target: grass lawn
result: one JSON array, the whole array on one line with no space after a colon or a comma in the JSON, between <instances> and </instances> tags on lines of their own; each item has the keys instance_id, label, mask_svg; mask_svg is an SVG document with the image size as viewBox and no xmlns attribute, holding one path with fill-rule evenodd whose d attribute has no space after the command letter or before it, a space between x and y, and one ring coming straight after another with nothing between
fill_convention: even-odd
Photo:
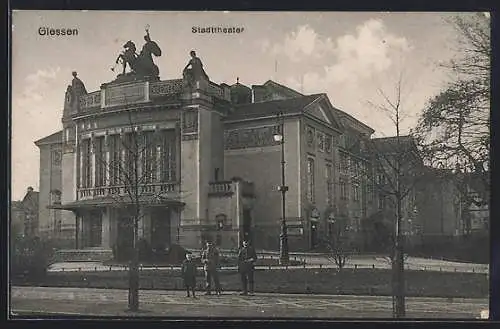
<instances>
[{"instance_id":1,"label":"grass lawn","mask_svg":"<svg viewBox=\"0 0 500 329\"><path fill-rule=\"evenodd\" d=\"M304 293L323 294L386 295L391 295L391 286L392 274L390 270L378 269L343 269L340 273L335 269L276 269L255 271L256 292ZM462 273L405 270L406 292L408 296L470 298L488 297L489 291L489 283L486 275L478 273ZM128 271L109 271L107 272L61 272L49 273L41 285L48 286L63 286L124 289L128 288ZM183 289L182 281L179 270L149 270L141 271L140 278L141 289L159 289L170 290ZM221 274L221 283L224 290L240 290L240 277L236 271ZM204 280L202 271L198 271L198 285L202 288Z\"/></svg>"}]
</instances>

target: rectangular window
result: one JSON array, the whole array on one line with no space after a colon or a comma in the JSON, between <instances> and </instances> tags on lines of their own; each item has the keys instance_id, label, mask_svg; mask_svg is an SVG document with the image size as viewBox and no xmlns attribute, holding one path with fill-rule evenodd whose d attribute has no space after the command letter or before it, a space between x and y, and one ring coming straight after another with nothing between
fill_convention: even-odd
<instances>
[{"instance_id":1,"label":"rectangular window","mask_svg":"<svg viewBox=\"0 0 500 329\"><path fill-rule=\"evenodd\" d=\"M348 199L348 195L347 190L346 183L344 179L339 180L340 194L341 199L345 200Z\"/></svg>"},{"instance_id":2,"label":"rectangular window","mask_svg":"<svg viewBox=\"0 0 500 329\"><path fill-rule=\"evenodd\" d=\"M360 187L358 183L354 183L353 186L353 200L357 202L361 201L360 200Z\"/></svg>"},{"instance_id":3,"label":"rectangular window","mask_svg":"<svg viewBox=\"0 0 500 329\"><path fill-rule=\"evenodd\" d=\"M328 163L327 162L325 170L326 186L326 204L330 206L333 205L333 177L332 164Z\"/></svg>"},{"instance_id":4,"label":"rectangular window","mask_svg":"<svg viewBox=\"0 0 500 329\"><path fill-rule=\"evenodd\" d=\"M320 152L325 152L325 134L321 132L318 131L317 133L317 137L318 149Z\"/></svg>"},{"instance_id":5,"label":"rectangular window","mask_svg":"<svg viewBox=\"0 0 500 329\"><path fill-rule=\"evenodd\" d=\"M330 135L326 135L325 140L325 151L328 153L332 153L332 144L333 144L332 140L332 136Z\"/></svg>"},{"instance_id":6,"label":"rectangular window","mask_svg":"<svg viewBox=\"0 0 500 329\"><path fill-rule=\"evenodd\" d=\"M370 180L367 184L367 199L370 204L373 200L373 191L374 193L373 184L371 182Z\"/></svg>"},{"instance_id":7,"label":"rectangular window","mask_svg":"<svg viewBox=\"0 0 500 329\"><path fill-rule=\"evenodd\" d=\"M312 158L308 158L307 161L307 199L312 203L314 202L315 198L314 191L315 187L314 176L314 167L315 169L314 163L314 159Z\"/></svg>"},{"instance_id":8,"label":"rectangular window","mask_svg":"<svg viewBox=\"0 0 500 329\"><path fill-rule=\"evenodd\" d=\"M347 154L343 153L341 153L340 156L340 167L339 169L342 174L347 174L349 169L349 159Z\"/></svg>"},{"instance_id":9,"label":"rectangular window","mask_svg":"<svg viewBox=\"0 0 500 329\"><path fill-rule=\"evenodd\" d=\"M136 170L140 160L140 142L138 138L138 134L135 132L125 134L124 139L122 142L125 152L125 158L123 162L122 181L127 185L131 185L135 186L139 182L140 178L136 174Z\"/></svg>"},{"instance_id":10,"label":"rectangular window","mask_svg":"<svg viewBox=\"0 0 500 329\"><path fill-rule=\"evenodd\" d=\"M141 176L143 182L147 184L157 182L157 141L155 137L155 132L151 131L143 132L142 138L143 136L141 151L141 155L142 163L141 161L142 168L142 172Z\"/></svg>"},{"instance_id":11,"label":"rectangular window","mask_svg":"<svg viewBox=\"0 0 500 329\"><path fill-rule=\"evenodd\" d=\"M122 154L121 136L117 134L118 135L113 135L109 136L110 161L109 165L110 179L110 185L114 186L123 185L121 179L120 181L120 177L122 166L122 157L121 152Z\"/></svg>"},{"instance_id":12,"label":"rectangular window","mask_svg":"<svg viewBox=\"0 0 500 329\"><path fill-rule=\"evenodd\" d=\"M175 130L165 130L161 132L161 144L160 148L161 158L160 164L161 180L163 182L172 182L176 180L176 145L177 141L176 139Z\"/></svg>"},{"instance_id":13,"label":"rectangular window","mask_svg":"<svg viewBox=\"0 0 500 329\"><path fill-rule=\"evenodd\" d=\"M92 168L91 145L91 140L89 139L84 139L86 140L82 140L81 146L82 158L82 187L84 188L88 188L92 187Z\"/></svg>"},{"instance_id":14,"label":"rectangular window","mask_svg":"<svg viewBox=\"0 0 500 329\"><path fill-rule=\"evenodd\" d=\"M385 176L383 172L381 171L380 170L377 174L377 184L380 186L384 186L386 182Z\"/></svg>"},{"instance_id":15,"label":"rectangular window","mask_svg":"<svg viewBox=\"0 0 500 329\"><path fill-rule=\"evenodd\" d=\"M378 200L378 209L380 209L381 210L385 208L385 196L383 195L379 195Z\"/></svg>"},{"instance_id":16,"label":"rectangular window","mask_svg":"<svg viewBox=\"0 0 500 329\"><path fill-rule=\"evenodd\" d=\"M105 171L106 165L105 151L104 136L100 137L96 137L94 141L95 145L95 183L95 187L101 187L105 185L105 179L106 175Z\"/></svg>"}]
</instances>

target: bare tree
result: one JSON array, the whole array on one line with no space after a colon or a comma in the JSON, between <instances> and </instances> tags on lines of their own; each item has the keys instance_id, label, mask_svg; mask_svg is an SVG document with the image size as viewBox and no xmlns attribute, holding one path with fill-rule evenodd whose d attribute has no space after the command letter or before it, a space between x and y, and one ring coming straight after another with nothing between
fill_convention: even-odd
<instances>
[{"instance_id":1,"label":"bare tree","mask_svg":"<svg viewBox=\"0 0 500 329\"><path fill-rule=\"evenodd\" d=\"M336 220L332 226L332 230L329 235L324 237L322 241L327 250L327 255L328 259L334 263L338 267L339 273L344 268L351 254L352 249L351 246L351 239L349 233L349 226L346 220Z\"/></svg>"},{"instance_id":2,"label":"bare tree","mask_svg":"<svg viewBox=\"0 0 500 329\"><path fill-rule=\"evenodd\" d=\"M401 131L401 124L405 117L402 106L402 97L403 75L401 71L397 80L394 100L390 98L383 90L377 89L384 102L380 104L369 102L372 107L386 114L393 124L395 129L395 136L387 138L373 139L369 142L374 166L375 185L379 194L390 203L389 212L393 217L392 249L389 256L392 264L393 278L394 316L400 318L405 316L405 311L404 246L404 233L403 228L405 211L413 212L413 209L407 209L409 199L422 172L422 162L415 144L414 139L411 135L403 135Z\"/></svg>"}]
</instances>

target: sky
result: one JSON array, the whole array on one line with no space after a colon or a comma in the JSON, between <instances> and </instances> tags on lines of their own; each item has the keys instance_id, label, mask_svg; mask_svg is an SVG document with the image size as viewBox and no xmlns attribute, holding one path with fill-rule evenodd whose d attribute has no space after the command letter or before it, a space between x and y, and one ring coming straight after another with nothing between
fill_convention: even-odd
<instances>
[{"instance_id":1,"label":"sky","mask_svg":"<svg viewBox=\"0 0 500 329\"><path fill-rule=\"evenodd\" d=\"M395 136L395 128L387 114L373 106L385 104L380 91L394 100L397 82L402 76L403 133L414 126L428 99L437 93L451 77L438 65L458 55L453 28L445 20L454 13L318 12L139 12L84 11L14 11L12 18L12 123L11 127L12 163L11 200L20 200L30 185L38 191L39 179L39 151L33 142L62 129L61 121L65 91L72 78L71 72L76 71L89 92L98 90L101 84L113 80L117 75L110 70L125 41L133 40L139 50L142 46L145 28L148 24L151 37L162 49L162 56L155 59L162 80L180 78L189 58L189 51L194 49L203 62L206 71L213 82L233 84L237 80L246 85L261 84L270 79L286 85L306 94L326 93L333 105L375 129L375 136ZM192 27L217 26L243 28L243 32L231 34L201 34L192 32ZM78 36L43 36L39 34L39 27L78 29Z\"/></svg>"}]
</instances>

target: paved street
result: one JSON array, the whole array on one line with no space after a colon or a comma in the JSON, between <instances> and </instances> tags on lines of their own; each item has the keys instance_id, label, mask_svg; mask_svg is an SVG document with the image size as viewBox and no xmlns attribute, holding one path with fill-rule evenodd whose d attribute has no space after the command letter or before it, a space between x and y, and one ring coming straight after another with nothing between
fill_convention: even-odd
<instances>
[{"instance_id":1,"label":"paved street","mask_svg":"<svg viewBox=\"0 0 500 329\"><path fill-rule=\"evenodd\" d=\"M245 317L288 318L293 317L316 318L360 318L364 317L391 318L392 302L390 297L376 296L340 296L279 294L259 293L254 296L239 296L237 292L226 292L221 296L206 296L201 294L195 299L186 297L182 291L160 291L156 290L140 292L141 312L137 313L126 312L127 302L127 291L111 289L68 288L28 287L12 287L12 313L20 315L77 315L100 316L161 316L182 317L191 316L214 317ZM481 311L488 309L488 299L412 298L407 298L407 318L439 318L470 319L479 318Z\"/></svg>"}]
</instances>

